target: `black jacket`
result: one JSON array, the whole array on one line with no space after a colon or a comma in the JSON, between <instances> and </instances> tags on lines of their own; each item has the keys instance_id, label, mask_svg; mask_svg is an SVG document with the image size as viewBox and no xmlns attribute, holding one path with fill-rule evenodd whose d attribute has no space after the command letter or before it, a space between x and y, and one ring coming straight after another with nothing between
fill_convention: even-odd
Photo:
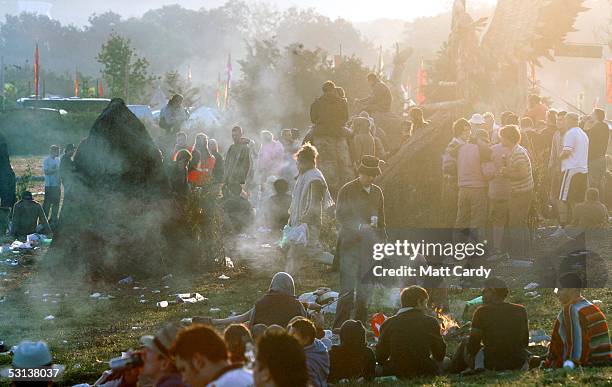
<instances>
[{"instance_id":1,"label":"black jacket","mask_svg":"<svg viewBox=\"0 0 612 387\"><path fill-rule=\"evenodd\" d=\"M375 375L376 362L374 352L364 344L363 346L354 350L345 346L339 345L334 345L329 352L330 360L330 373L328 379L329 382L334 382L343 379L357 379L362 377L366 379L372 379Z\"/></svg>"},{"instance_id":2,"label":"black jacket","mask_svg":"<svg viewBox=\"0 0 612 387\"><path fill-rule=\"evenodd\" d=\"M274 324L286 327L292 318L297 316L308 317L303 306L295 297L280 293L270 291L256 302L252 314L250 323L251 327L257 324L264 324L268 326Z\"/></svg>"},{"instance_id":3,"label":"black jacket","mask_svg":"<svg viewBox=\"0 0 612 387\"><path fill-rule=\"evenodd\" d=\"M310 114L311 121L314 125L314 136L332 136L336 137L344 135L345 132L343 128L348 120L348 105L346 99L340 97L336 94L331 92L323 95L315 100L311 105Z\"/></svg>"},{"instance_id":4,"label":"black jacket","mask_svg":"<svg viewBox=\"0 0 612 387\"><path fill-rule=\"evenodd\" d=\"M402 310L394 316L385 321L381 327L381 333L376 349L376 357L383 366L386 372L399 377L409 377L419 375L434 375L438 373L437 361L443 361L446 350L446 344L441 336L439 323L436 318L425 315L422 310L414 309Z\"/></svg>"}]
</instances>

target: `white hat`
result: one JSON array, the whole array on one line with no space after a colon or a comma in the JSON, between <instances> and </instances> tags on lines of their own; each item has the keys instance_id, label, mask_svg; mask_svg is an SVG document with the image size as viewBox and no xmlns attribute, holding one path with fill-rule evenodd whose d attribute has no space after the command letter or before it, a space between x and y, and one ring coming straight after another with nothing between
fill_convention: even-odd
<instances>
[{"instance_id":1,"label":"white hat","mask_svg":"<svg viewBox=\"0 0 612 387\"><path fill-rule=\"evenodd\" d=\"M474 113L469 120L470 123L473 124L480 125L485 124L485 122L484 118L481 114L477 113Z\"/></svg>"}]
</instances>

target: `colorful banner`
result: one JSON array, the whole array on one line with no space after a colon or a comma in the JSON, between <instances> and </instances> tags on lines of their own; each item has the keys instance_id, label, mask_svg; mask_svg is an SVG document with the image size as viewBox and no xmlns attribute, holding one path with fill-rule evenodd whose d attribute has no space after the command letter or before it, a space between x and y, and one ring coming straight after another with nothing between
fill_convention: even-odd
<instances>
[{"instance_id":1,"label":"colorful banner","mask_svg":"<svg viewBox=\"0 0 612 387\"><path fill-rule=\"evenodd\" d=\"M607 102L608 104L612 104L612 59L608 59L606 62L606 90Z\"/></svg>"},{"instance_id":2,"label":"colorful banner","mask_svg":"<svg viewBox=\"0 0 612 387\"><path fill-rule=\"evenodd\" d=\"M421 60L419 70L418 68L417 77L417 90L416 97L417 103L418 105L422 105L425 101L426 99L424 91L424 88L426 84L426 77L423 60Z\"/></svg>"},{"instance_id":3,"label":"colorful banner","mask_svg":"<svg viewBox=\"0 0 612 387\"><path fill-rule=\"evenodd\" d=\"M224 101L223 110L227 110L229 106L230 92L232 73L231 54L232 53L228 54L228 61L226 66L227 74L226 84L225 86Z\"/></svg>"},{"instance_id":4,"label":"colorful banner","mask_svg":"<svg viewBox=\"0 0 612 387\"><path fill-rule=\"evenodd\" d=\"M39 76L40 78L39 69L39 48L38 43L36 43L34 57L34 89L35 97L38 98L39 96Z\"/></svg>"}]
</instances>

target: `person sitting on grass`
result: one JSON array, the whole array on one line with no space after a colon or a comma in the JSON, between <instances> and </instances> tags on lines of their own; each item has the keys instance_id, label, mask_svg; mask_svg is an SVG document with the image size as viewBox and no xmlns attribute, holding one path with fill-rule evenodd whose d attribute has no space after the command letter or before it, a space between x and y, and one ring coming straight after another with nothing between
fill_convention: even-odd
<instances>
[{"instance_id":1,"label":"person sitting on grass","mask_svg":"<svg viewBox=\"0 0 612 387\"><path fill-rule=\"evenodd\" d=\"M310 383L313 387L326 387L330 369L330 361L327 349L321 340L316 339L316 329L314 323L303 317L297 317L288 325L288 331L290 335L294 336L304 349L308 371Z\"/></svg>"},{"instance_id":2,"label":"person sitting on grass","mask_svg":"<svg viewBox=\"0 0 612 387\"><path fill-rule=\"evenodd\" d=\"M340 329L340 344L332 347L329 353L330 359L330 373L328 379L329 382L337 382L343 379L360 379L358 378L372 379L375 375L376 362L373 350L367 346L365 329L360 321L350 320L346 320L342 325Z\"/></svg>"},{"instance_id":3,"label":"person sitting on grass","mask_svg":"<svg viewBox=\"0 0 612 387\"><path fill-rule=\"evenodd\" d=\"M426 290L419 286L411 286L400 291L401 309L393 316L385 321L380 328L380 335L376 350L376 358L383 367L383 374L400 377L409 377L425 375L434 375L440 373L440 366L444 359L446 351L446 344L441 335L439 323L437 319L426 314L429 296Z\"/></svg>"},{"instance_id":4,"label":"person sitting on grass","mask_svg":"<svg viewBox=\"0 0 612 387\"><path fill-rule=\"evenodd\" d=\"M459 372L467 365L471 367L473 371L492 370L518 370L523 368L527 369L529 334L527 314L525 308L521 305L510 303L505 301L508 294L507 284L499 278L493 277L485 281L482 293L483 303L474 313L469 337L467 341L462 343L455 354L451 368L453 372Z\"/></svg>"},{"instance_id":5,"label":"person sitting on grass","mask_svg":"<svg viewBox=\"0 0 612 387\"><path fill-rule=\"evenodd\" d=\"M247 344L252 343L253 339L249 330L244 324L232 324L226 328L224 332L224 340L228 348L229 358L231 364L245 364L250 360L246 358Z\"/></svg>"},{"instance_id":6,"label":"person sitting on grass","mask_svg":"<svg viewBox=\"0 0 612 387\"><path fill-rule=\"evenodd\" d=\"M169 324L163 328L154 336L149 335L141 337L140 341L144 348L144 364L138 380L140 385L153 385L157 387L176 387L185 386L173 360L169 355L169 350L179 331L180 327L175 324Z\"/></svg>"},{"instance_id":7,"label":"person sitting on grass","mask_svg":"<svg viewBox=\"0 0 612 387\"><path fill-rule=\"evenodd\" d=\"M223 197L223 207L226 220L224 223L228 225L231 232L238 234L248 231L254 220L254 211L249 201L243 196L241 184L230 184L225 192L229 193Z\"/></svg>"},{"instance_id":8,"label":"person sitting on grass","mask_svg":"<svg viewBox=\"0 0 612 387\"><path fill-rule=\"evenodd\" d=\"M30 234L37 233L43 233L48 235L51 231L51 229L44 211L40 204L33 200L32 193L29 191L24 191L21 195L21 199L14 205L9 233L16 238L23 238Z\"/></svg>"},{"instance_id":9,"label":"person sitting on grass","mask_svg":"<svg viewBox=\"0 0 612 387\"><path fill-rule=\"evenodd\" d=\"M296 316L307 317L306 311L295 295L295 286L294 281L290 274L283 272L278 272L274 276L271 282L268 292L261 297L250 310L240 315L233 316L223 319L211 319L204 317L194 317L194 323L199 321L217 326L223 326L235 323L244 323L248 322L251 328L259 324L267 326L274 325L287 326L290 320Z\"/></svg>"},{"instance_id":10,"label":"person sitting on grass","mask_svg":"<svg viewBox=\"0 0 612 387\"><path fill-rule=\"evenodd\" d=\"M307 387L309 378L306 363L306 358L303 348L295 338L285 332L277 333L266 333L258 340L256 360L253 372L255 387Z\"/></svg>"},{"instance_id":11,"label":"person sitting on grass","mask_svg":"<svg viewBox=\"0 0 612 387\"><path fill-rule=\"evenodd\" d=\"M286 179L278 179L274 181L273 186L275 194L266 200L263 205L265 224L266 226L275 232L281 231L286 224L289 218L289 209L292 197L288 192L289 185Z\"/></svg>"},{"instance_id":12,"label":"person sitting on grass","mask_svg":"<svg viewBox=\"0 0 612 387\"><path fill-rule=\"evenodd\" d=\"M585 197L586 200L575 207L572 222L572 227L576 227L580 230L590 230L607 228L609 224L608 213L608 209L600 200L599 192L597 188L588 188Z\"/></svg>"},{"instance_id":13,"label":"person sitting on grass","mask_svg":"<svg viewBox=\"0 0 612 387\"><path fill-rule=\"evenodd\" d=\"M598 307L584 298L581 293L583 282L579 275L575 273L567 273L559 278L560 286L557 296L562 305L562 309L559 313L553 325L553 330L547 356L543 366L553 368L581 366L595 366L612 364L612 349L606 317Z\"/></svg>"},{"instance_id":14,"label":"person sitting on grass","mask_svg":"<svg viewBox=\"0 0 612 387\"><path fill-rule=\"evenodd\" d=\"M223 339L213 328L198 323L180 331L170 350L170 354L175 360L176 367L181 373L183 381L191 386L226 387L249 387L253 385L253 377L250 371L243 368L242 364L232 365L229 360L227 347Z\"/></svg>"},{"instance_id":15,"label":"person sitting on grass","mask_svg":"<svg viewBox=\"0 0 612 387\"><path fill-rule=\"evenodd\" d=\"M64 366L53 364L53 359L48 346L45 342L41 341L36 342L28 341L21 341L13 350L11 367L3 368L0 372L0 378L13 379L11 386L44 387L54 386L53 381L61 377L64 371ZM23 373L32 372L37 369L39 373L44 373L50 376L43 381L35 381L17 378Z\"/></svg>"}]
</instances>

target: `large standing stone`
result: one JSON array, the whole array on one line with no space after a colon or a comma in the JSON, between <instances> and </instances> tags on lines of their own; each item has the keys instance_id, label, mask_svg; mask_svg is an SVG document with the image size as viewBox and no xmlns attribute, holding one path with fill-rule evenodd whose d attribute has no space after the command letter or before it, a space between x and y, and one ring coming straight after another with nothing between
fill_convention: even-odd
<instances>
[{"instance_id":1,"label":"large standing stone","mask_svg":"<svg viewBox=\"0 0 612 387\"><path fill-rule=\"evenodd\" d=\"M168 250L167 228L175 219L175 204L172 199L159 150L154 144L145 127L120 99L113 99L93 124L88 137L81 142L74 156L75 171L71 186L67 187L60 219L51 250L52 254L64 267L83 264L89 273L96 277L101 276L146 273L159 268Z\"/></svg>"}]
</instances>

